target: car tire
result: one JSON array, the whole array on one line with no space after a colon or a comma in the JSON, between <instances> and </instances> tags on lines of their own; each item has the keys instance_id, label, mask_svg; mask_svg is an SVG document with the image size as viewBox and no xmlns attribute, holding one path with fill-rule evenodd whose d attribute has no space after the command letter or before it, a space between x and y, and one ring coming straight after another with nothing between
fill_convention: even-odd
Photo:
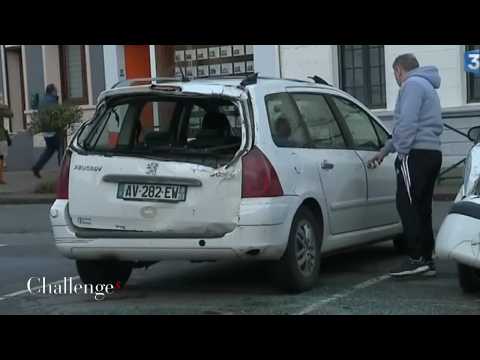
<instances>
[{"instance_id":1,"label":"car tire","mask_svg":"<svg viewBox=\"0 0 480 360\"><path fill-rule=\"evenodd\" d=\"M105 261L83 260L77 260L76 262L78 274L79 274L80 278L84 284L91 284L95 286L97 284L111 284L116 288L123 288L130 277L133 267L131 263L118 261Z\"/></svg>"},{"instance_id":2,"label":"car tire","mask_svg":"<svg viewBox=\"0 0 480 360\"><path fill-rule=\"evenodd\" d=\"M480 291L480 270L463 264L457 263L459 282L462 289L465 293L472 293Z\"/></svg>"},{"instance_id":3,"label":"car tire","mask_svg":"<svg viewBox=\"0 0 480 360\"><path fill-rule=\"evenodd\" d=\"M401 255L406 255L408 252L408 246L404 234L402 234L395 236L393 239L393 244L396 252Z\"/></svg>"},{"instance_id":4,"label":"car tire","mask_svg":"<svg viewBox=\"0 0 480 360\"><path fill-rule=\"evenodd\" d=\"M300 293L309 290L314 286L318 279L319 275L321 252L322 232L317 219L307 207L301 207L297 212L293 220L289 235L287 248L282 258L277 265L278 269L277 276L281 287L290 293Z\"/></svg>"}]
</instances>

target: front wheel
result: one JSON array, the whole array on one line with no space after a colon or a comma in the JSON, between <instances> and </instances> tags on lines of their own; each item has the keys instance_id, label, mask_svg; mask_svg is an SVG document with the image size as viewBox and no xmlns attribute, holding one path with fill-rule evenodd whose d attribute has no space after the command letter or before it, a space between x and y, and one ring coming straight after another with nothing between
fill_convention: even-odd
<instances>
[{"instance_id":1,"label":"front wheel","mask_svg":"<svg viewBox=\"0 0 480 360\"><path fill-rule=\"evenodd\" d=\"M131 275L133 265L127 262L117 261L106 261L84 260L77 260L76 263L79 276L84 284L93 284L91 285L104 284L106 285L111 284L115 286L123 288Z\"/></svg>"},{"instance_id":2,"label":"front wheel","mask_svg":"<svg viewBox=\"0 0 480 360\"><path fill-rule=\"evenodd\" d=\"M278 279L282 287L290 292L297 293L303 292L311 289L315 284L318 278L320 262L321 242L322 236L320 227L316 218L308 208L302 207L298 211L294 218L291 228L286 252L278 264Z\"/></svg>"},{"instance_id":3,"label":"front wheel","mask_svg":"<svg viewBox=\"0 0 480 360\"><path fill-rule=\"evenodd\" d=\"M480 291L480 270L463 264L457 263L458 271L459 282L462 289L465 293L471 293L475 292Z\"/></svg>"}]
</instances>

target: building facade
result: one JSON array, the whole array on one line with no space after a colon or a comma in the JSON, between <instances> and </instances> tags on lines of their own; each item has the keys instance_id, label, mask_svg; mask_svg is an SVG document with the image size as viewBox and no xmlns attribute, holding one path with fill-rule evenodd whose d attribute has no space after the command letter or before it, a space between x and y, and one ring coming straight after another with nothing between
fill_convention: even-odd
<instances>
[{"instance_id":1,"label":"building facade","mask_svg":"<svg viewBox=\"0 0 480 360\"><path fill-rule=\"evenodd\" d=\"M230 75L245 75L256 72L263 76L305 79L310 76L318 75L330 83L347 91L367 105L392 128L392 111L398 91L391 65L395 57L406 52L414 53L423 65L437 65L442 77L442 86L439 91L446 122L460 130L465 130L480 121L480 77L475 77L464 72L463 58L466 50L480 48L480 45L155 45L0 45L0 101L9 105L15 115L11 120L4 119L5 124L19 140L14 143L22 143L21 137L34 148L31 156L19 153L26 164L32 161L44 145L42 136L31 137L24 131L47 84L54 83L59 91L60 102L78 104L84 111L84 119L91 117L95 109L96 100L100 92L125 79L176 76L200 77ZM451 164L464 156L470 145L466 139L448 130L444 134L445 164Z\"/></svg>"},{"instance_id":2,"label":"building facade","mask_svg":"<svg viewBox=\"0 0 480 360\"><path fill-rule=\"evenodd\" d=\"M316 74L335 86L339 87L355 96L370 107L385 123L389 128L393 127L393 111L398 91L398 86L395 81L392 66L394 59L399 55L406 53L415 53L421 65L434 65L438 67L442 78L442 85L438 92L441 100L444 122L465 133L473 126L480 125L480 77L467 74L464 70L464 54L466 50L480 49L480 45L283 45L271 47L277 47L276 56L270 68L279 68L275 75L290 78L303 78ZM464 137L446 128L442 138L444 158L443 163L444 168L461 161L471 146L471 142ZM260 72L263 67L255 69ZM268 69L268 63L263 63Z\"/></svg>"}]
</instances>

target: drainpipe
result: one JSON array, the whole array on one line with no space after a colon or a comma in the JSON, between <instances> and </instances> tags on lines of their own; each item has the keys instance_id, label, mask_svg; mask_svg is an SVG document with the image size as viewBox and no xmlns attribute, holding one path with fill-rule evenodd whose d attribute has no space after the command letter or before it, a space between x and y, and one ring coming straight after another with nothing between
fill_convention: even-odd
<instances>
[{"instance_id":1,"label":"drainpipe","mask_svg":"<svg viewBox=\"0 0 480 360\"><path fill-rule=\"evenodd\" d=\"M2 87L3 97L4 104L8 105L9 103L7 85L7 77L6 60L5 55L6 57L5 51L5 47L4 45L0 45L0 51L1 67L0 72L1 70L3 75L2 78Z\"/></svg>"},{"instance_id":2,"label":"drainpipe","mask_svg":"<svg viewBox=\"0 0 480 360\"><path fill-rule=\"evenodd\" d=\"M281 51L280 46L282 45L276 45L277 55L278 59L279 73L279 77L282 78L282 66L281 55Z\"/></svg>"}]
</instances>

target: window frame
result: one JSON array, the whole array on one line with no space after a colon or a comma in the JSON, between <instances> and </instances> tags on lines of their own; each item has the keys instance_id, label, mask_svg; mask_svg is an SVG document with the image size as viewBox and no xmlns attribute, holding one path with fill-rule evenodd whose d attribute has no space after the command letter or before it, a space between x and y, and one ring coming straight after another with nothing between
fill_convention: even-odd
<instances>
[{"instance_id":1,"label":"window frame","mask_svg":"<svg viewBox=\"0 0 480 360\"><path fill-rule=\"evenodd\" d=\"M384 44L379 47L382 51L383 65L383 71L380 83L382 94L382 104L378 105L372 105L372 95L371 70L370 47L371 45L362 45L362 77L363 83L362 87L366 98L365 105L372 109L387 109L386 86L385 55ZM345 91L346 87L344 83L345 77L344 73L345 69L344 63L345 55L345 45L338 45L338 71L340 88ZM354 67L351 67L352 71L356 71Z\"/></svg>"},{"instance_id":2,"label":"window frame","mask_svg":"<svg viewBox=\"0 0 480 360\"><path fill-rule=\"evenodd\" d=\"M480 103L480 91L479 89L478 94L475 94L474 89L474 83L475 79L480 79L480 77L475 75L471 73L466 72L466 76L467 98L467 104L476 103ZM468 51L476 50L480 50L480 45L465 45L465 50Z\"/></svg>"},{"instance_id":3,"label":"window frame","mask_svg":"<svg viewBox=\"0 0 480 360\"><path fill-rule=\"evenodd\" d=\"M82 82L82 97L75 98L70 96L69 92L68 71L68 58L66 50L66 47L71 45L59 45L60 74L61 82L62 100L64 103L78 105L87 105L89 101L88 98L88 90L87 75L86 62L85 45L80 45L81 68Z\"/></svg>"},{"instance_id":4,"label":"window frame","mask_svg":"<svg viewBox=\"0 0 480 360\"><path fill-rule=\"evenodd\" d=\"M379 127L385 131L386 136L387 140L390 136L389 132L367 111L350 99L346 97L334 94L325 94L327 101L329 101L334 113L338 118L338 122L340 122L344 128L347 135L347 141L348 149L358 151L366 151L375 152L379 151L382 147L382 143L376 127L374 123L377 123ZM367 115L367 117L373 129L377 139L378 147L377 149L367 148L359 146L356 146L351 132L346 121L337 106L333 99L334 97L350 102L354 106Z\"/></svg>"}]
</instances>

